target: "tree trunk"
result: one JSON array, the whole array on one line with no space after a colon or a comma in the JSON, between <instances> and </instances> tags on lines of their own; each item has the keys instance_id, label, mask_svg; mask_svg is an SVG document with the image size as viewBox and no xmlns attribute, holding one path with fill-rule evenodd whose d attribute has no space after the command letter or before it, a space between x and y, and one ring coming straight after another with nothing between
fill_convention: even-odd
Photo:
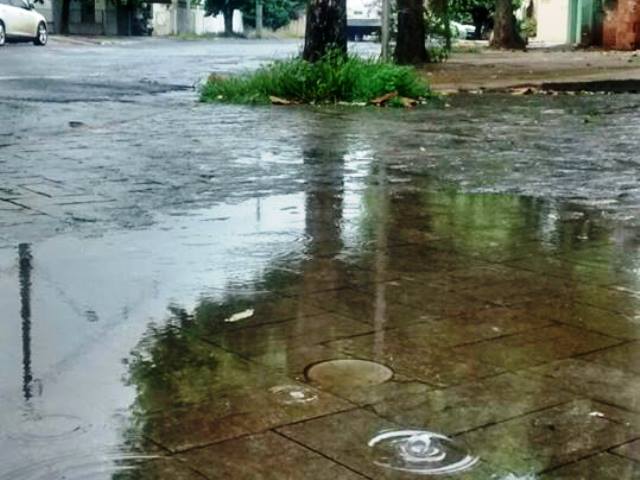
<instances>
[{"instance_id":1,"label":"tree trunk","mask_svg":"<svg viewBox=\"0 0 640 480\"><path fill-rule=\"evenodd\" d=\"M224 26L224 35L229 37L233 36L233 18L234 8L228 7L223 10Z\"/></svg>"},{"instance_id":2,"label":"tree trunk","mask_svg":"<svg viewBox=\"0 0 640 480\"><path fill-rule=\"evenodd\" d=\"M526 43L520 35L518 31L517 22L513 10L513 5L512 0L496 0L496 10L494 16L494 22L493 37L490 44L491 48L506 49L523 49Z\"/></svg>"},{"instance_id":3,"label":"tree trunk","mask_svg":"<svg viewBox=\"0 0 640 480\"><path fill-rule=\"evenodd\" d=\"M401 64L419 64L428 62L429 58L426 50L425 43L426 38L423 4L423 0L397 0L397 6L398 10L397 39L395 53L396 61Z\"/></svg>"},{"instance_id":4,"label":"tree trunk","mask_svg":"<svg viewBox=\"0 0 640 480\"><path fill-rule=\"evenodd\" d=\"M70 0L62 0L60 20L60 25L59 32L62 34L69 34L70 6Z\"/></svg>"},{"instance_id":5,"label":"tree trunk","mask_svg":"<svg viewBox=\"0 0 640 480\"><path fill-rule=\"evenodd\" d=\"M329 51L335 50L341 52L346 55L347 51L347 23L346 0L311 0L308 5L307 10L307 14L305 38L305 44L303 53L303 57L306 61L314 62L320 59Z\"/></svg>"}]
</instances>

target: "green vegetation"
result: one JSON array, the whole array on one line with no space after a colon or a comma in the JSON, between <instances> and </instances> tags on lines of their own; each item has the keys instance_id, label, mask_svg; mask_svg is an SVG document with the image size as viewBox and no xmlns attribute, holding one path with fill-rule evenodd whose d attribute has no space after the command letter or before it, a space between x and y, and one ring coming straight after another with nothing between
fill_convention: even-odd
<instances>
[{"instance_id":1,"label":"green vegetation","mask_svg":"<svg viewBox=\"0 0 640 480\"><path fill-rule=\"evenodd\" d=\"M433 96L427 83L413 67L407 67L372 59L364 59L354 56L345 56L333 53L314 63L297 58L276 62L260 69L255 72L233 77L212 76L201 90L201 101L248 104L269 104L276 98L285 102L312 104L345 102L357 104L373 104L406 105L408 99L423 100ZM379 100L385 96L389 96L384 102Z\"/></svg>"}]
</instances>

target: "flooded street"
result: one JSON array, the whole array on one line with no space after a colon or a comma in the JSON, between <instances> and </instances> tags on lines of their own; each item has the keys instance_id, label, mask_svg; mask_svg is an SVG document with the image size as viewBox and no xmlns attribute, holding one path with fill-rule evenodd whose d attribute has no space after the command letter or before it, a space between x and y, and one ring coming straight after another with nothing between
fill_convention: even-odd
<instances>
[{"instance_id":1,"label":"flooded street","mask_svg":"<svg viewBox=\"0 0 640 480\"><path fill-rule=\"evenodd\" d=\"M295 42L264 42L257 55L241 43L148 41L139 69L120 63L127 46L54 46L41 73L14 68L0 74L0 114L12 120L0 124L0 480L157 479L407 479L446 474L462 479L635 479L640 475L640 194L637 124L640 120L639 95L545 96L465 95L446 97L431 107L409 111L333 107L319 108L238 107L199 104L191 86L209 71L231 72L296 52ZM1 55L42 55L24 46L10 46ZM174 55L173 72L162 69L162 57ZM231 52L247 60L234 63ZM90 77L94 87L79 86Z\"/></svg>"}]
</instances>

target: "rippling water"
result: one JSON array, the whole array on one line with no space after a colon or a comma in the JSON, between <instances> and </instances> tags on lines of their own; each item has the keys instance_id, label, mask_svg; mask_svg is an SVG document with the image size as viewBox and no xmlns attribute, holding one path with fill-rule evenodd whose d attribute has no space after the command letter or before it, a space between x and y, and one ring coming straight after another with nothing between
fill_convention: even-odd
<instances>
[{"instance_id":1,"label":"rippling water","mask_svg":"<svg viewBox=\"0 0 640 480\"><path fill-rule=\"evenodd\" d=\"M420 430L393 430L378 434L369 441L369 446L372 450L372 454L375 463L381 466L400 471L420 475L449 475L459 473L471 468L477 463L479 459L467 453L466 449L461 445L443 435L432 432Z\"/></svg>"}]
</instances>

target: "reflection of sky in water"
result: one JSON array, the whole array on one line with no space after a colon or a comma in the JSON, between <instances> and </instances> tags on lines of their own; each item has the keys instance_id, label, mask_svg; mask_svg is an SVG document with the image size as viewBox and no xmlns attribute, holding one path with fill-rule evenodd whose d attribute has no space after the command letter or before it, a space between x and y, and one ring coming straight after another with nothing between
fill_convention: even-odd
<instances>
[{"instance_id":1,"label":"reflection of sky in water","mask_svg":"<svg viewBox=\"0 0 640 480\"><path fill-rule=\"evenodd\" d=\"M41 428L45 437L47 428L64 431L65 426L56 425L57 412L69 412L69 396L73 397L73 409L78 421L69 421L72 431L78 426L77 437L96 437L106 444L117 442L117 424L110 418L114 412L127 409L134 399L133 390L122 387L122 377L127 368L122 363L143 333L149 321L163 322L168 304L174 302L190 308L202 293L214 299L222 295L227 284L245 284L258 276L272 258L300 250L304 226L303 194L293 194L250 200L193 212L186 216L161 218L152 229L123 231L102 237L86 238L58 236L32 247L31 298L31 366L37 387L30 407L24 407L22 400L23 366L19 271L16 250L0 249L0 309L5 317L0 324L0 398L2 402L0 445L8 457L20 462L20 455L12 447L19 445L9 433ZM20 411L29 418L46 417L32 426L22 423Z\"/></svg>"}]
</instances>

